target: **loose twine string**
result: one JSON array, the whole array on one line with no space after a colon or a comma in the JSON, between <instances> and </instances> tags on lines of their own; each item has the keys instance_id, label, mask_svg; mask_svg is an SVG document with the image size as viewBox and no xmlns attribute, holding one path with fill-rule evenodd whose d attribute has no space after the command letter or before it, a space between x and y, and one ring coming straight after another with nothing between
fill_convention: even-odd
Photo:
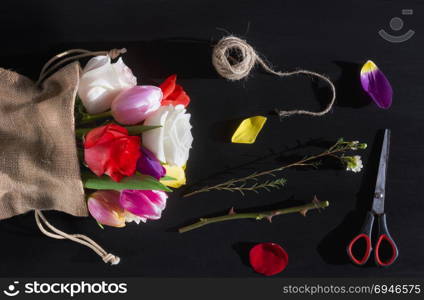
<instances>
[{"instance_id":1,"label":"loose twine string","mask_svg":"<svg viewBox=\"0 0 424 300\"><path fill-rule=\"evenodd\" d=\"M120 49L112 49L108 51L91 51L83 49L71 49L58 54L54 56L48 61L45 64L41 70L39 77L36 83L38 87L46 78L46 77L59 67L63 65L68 62L72 61L86 57L103 55L107 55L114 59L123 54L127 52L126 48L122 48Z\"/></svg>"},{"instance_id":2,"label":"loose twine string","mask_svg":"<svg viewBox=\"0 0 424 300\"><path fill-rule=\"evenodd\" d=\"M58 229L48 222L46 218L43 213L39 210L35 210L35 215L36 223L41 232L47 236L56 239L67 239L88 247L101 257L104 262L113 265L117 265L120 261L119 257L107 252L98 244L87 236L80 234L68 234ZM46 229L44 225L48 227Z\"/></svg>"},{"instance_id":3,"label":"loose twine string","mask_svg":"<svg viewBox=\"0 0 424 300\"><path fill-rule=\"evenodd\" d=\"M226 79L233 81L239 80L247 77L255 65L258 64L267 72L281 77L286 77L299 74L314 76L326 82L331 87L332 96L330 101L326 107L321 111L317 112L302 110L293 110L287 111L276 109L276 112L280 118L298 114L314 116L322 116L330 111L335 102L336 96L336 90L332 81L327 77L321 74L307 70L298 70L287 72L276 71L265 62L254 49L253 47L244 40L231 35L221 39L213 48L212 63L219 74ZM237 59L233 57L232 53L236 55Z\"/></svg>"},{"instance_id":4,"label":"loose twine string","mask_svg":"<svg viewBox=\"0 0 424 300\"><path fill-rule=\"evenodd\" d=\"M68 234L58 229L48 222L43 213L39 210L35 210L35 215L36 223L41 232L47 236L56 239L67 239L85 246L93 250L96 254L100 256L105 263L109 263L112 265L117 265L120 261L119 257L107 252L98 244L87 236L80 234ZM69 62L86 57L102 55L109 55L113 60L127 51L124 47L121 49L114 49L107 51L92 51L81 49L71 49L58 54L53 57L43 66L36 84L38 86L55 70L66 63Z\"/></svg>"}]
</instances>

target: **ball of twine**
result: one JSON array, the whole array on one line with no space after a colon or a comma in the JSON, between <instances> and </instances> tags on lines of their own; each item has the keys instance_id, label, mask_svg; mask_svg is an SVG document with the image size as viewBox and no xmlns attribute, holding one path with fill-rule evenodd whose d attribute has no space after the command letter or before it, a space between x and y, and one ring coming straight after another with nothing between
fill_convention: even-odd
<instances>
[{"instance_id":1,"label":"ball of twine","mask_svg":"<svg viewBox=\"0 0 424 300\"><path fill-rule=\"evenodd\" d=\"M232 81L239 80L248 76L252 69L255 65L257 60L257 56L256 52L246 41L234 36L228 36L221 39L215 46L213 50L212 63L219 74L225 78Z\"/></svg>"},{"instance_id":2,"label":"ball of twine","mask_svg":"<svg viewBox=\"0 0 424 300\"><path fill-rule=\"evenodd\" d=\"M231 35L221 39L214 47L212 55L212 63L218 74L227 79L233 81L239 80L245 78L249 75L255 64L259 64L266 72L281 77L285 77L300 74L318 78L326 82L329 86L332 92L332 96L327 106L321 111L315 112L304 110L292 110L288 111L276 109L277 114L281 117L287 117L292 115L299 114L314 116L322 116L330 111L335 102L336 96L336 91L333 82L326 76L319 73L307 70L297 70L285 72L275 70L260 57L251 45L250 45L244 40Z\"/></svg>"}]
</instances>

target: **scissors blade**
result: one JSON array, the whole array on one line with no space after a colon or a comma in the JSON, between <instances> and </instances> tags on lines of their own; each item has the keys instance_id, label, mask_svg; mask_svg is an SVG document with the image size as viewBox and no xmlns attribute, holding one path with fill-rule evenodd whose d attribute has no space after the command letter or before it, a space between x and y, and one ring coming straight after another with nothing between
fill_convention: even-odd
<instances>
[{"instance_id":1,"label":"scissors blade","mask_svg":"<svg viewBox=\"0 0 424 300\"><path fill-rule=\"evenodd\" d=\"M384 213L385 190L386 184L387 168L388 164L390 141L390 130L385 128L384 138L381 151L377 179L375 190L374 198L372 208L372 210L375 214L380 215Z\"/></svg>"}]
</instances>

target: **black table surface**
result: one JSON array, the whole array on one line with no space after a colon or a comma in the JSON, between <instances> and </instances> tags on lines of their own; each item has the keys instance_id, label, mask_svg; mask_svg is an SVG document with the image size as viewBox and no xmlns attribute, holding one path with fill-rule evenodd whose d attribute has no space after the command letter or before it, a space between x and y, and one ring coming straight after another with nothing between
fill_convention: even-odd
<instances>
[{"instance_id":1,"label":"black table surface","mask_svg":"<svg viewBox=\"0 0 424 300\"><path fill-rule=\"evenodd\" d=\"M340 137L368 143L369 147L362 154L365 167L358 175L330 165L314 170L297 170L284 173L289 182L284 189L243 196L236 193L212 192L182 199L180 189L171 195L161 220L140 225L130 224L124 229L108 228L100 229L92 218L78 218L57 212L46 213L51 222L65 231L86 234L123 259L118 266L108 267L92 252L74 243L47 238L36 228L33 212L1 221L0 276L134 276L157 277L260 277L248 266L247 253L253 244L267 241L280 243L289 253L289 266L279 277L424 277L423 179L424 167L424 121L423 80L424 60L422 56L424 17L424 3L420 1L166 1L153 0L133 1L75 1L2 1L0 12L0 65L35 79L44 62L55 53L71 48L86 48L96 50L125 47L129 50L124 59L143 84L156 83L175 72L192 99L189 110L192 115L194 141L187 170L188 184L209 184L278 166L303 155L322 151L317 141L331 142ZM256 69L247 80L231 83L218 76L211 64L212 44L229 32L246 39L277 68L282 70L307 69L327 74L337 85L337 103L329 114L321 118L294 116L280 121L272 112L275 108L288 109L300 108L317 110L326 105L330 92L325 85L300 76L280 79ZM389 228L401 251L398 261L390 268L378 268L371 264L361 267L350 264L345 251L347 243L359 230L364 217L371 204L383 128L392 129L392 140L387 187L386 207ZM176 229L201 217L219 215L234 207L239 211L288 206L311 201L314 195L330 202L330 207L320 212L310 211L306 217L296 214L275 218L272 223L244 220L215 224L180 235ZM368 59L374 60L389 78L394 90L394 101L390 110L382 110L368 100L361 90L358 76L361 65ZM253 115L268 116L266 125L254 145L231 144L228 139L238 121ZM380 28L390 32L389 20L397 16L405 20L401 34L410 28L417 33L407 42L394 44L383 40L377 33ZM415 14L402 16L401 9L413 9Z\"/></svg>"}]
</instances>

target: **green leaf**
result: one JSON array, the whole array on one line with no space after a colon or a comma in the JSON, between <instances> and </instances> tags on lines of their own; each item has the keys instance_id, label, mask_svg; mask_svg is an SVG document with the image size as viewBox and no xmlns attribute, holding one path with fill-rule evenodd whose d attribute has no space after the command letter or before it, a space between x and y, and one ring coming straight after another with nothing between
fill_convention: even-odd
<instances>
[{"instance_id":1,"label":"green leaf","mask_svg":"<svg viewBox=\"0 0 424 300\"><path fill-rule=\"evenodd\" d=\"M138 135L146 131L162 127L163 126L157 125L153 126L141 125L137 125L133 126L128 126L124 127L128 130L129 135Z\"/></svg>"},{"instance_id":2,"label":"green leaf","mask_svg":"<svg viewBox=\"0 0 424 300\"><path fill-rule=\"evenodd\" d=\"M138 135L146 131L158 128L163 126L153 126L137 125L135 126L126 126L124 127L128 130L128 134L131 135ZM77 128L75 131L76 137L81 138L86 135L89 131L93 130L95 128Z\"/></svg>"},{"instance_id":3,"label":"green leaf","mask_svg":"<svg viewBox=\"0 0 424 300\"><path fill-rule=\"evenodd\" d=\"M161 180L166 181L171 181L178 180L176 178L169 176L165 175L165 176L161 178Z\"/></svg>"},{"instance_id":4,"label":"green leaf","mask_svg":"<svg viewBox=\"0 0 424 300\"><path fill-rule=\"evenodd\" d=\"M86 188L98 190L127 190L125 189L134 190L157 190L169 192L173 191L167 187L154 178L150 176L146 175L136 174L130 177L123 178L120 182L116 182L112 180L109 176L104 175L99 177L94 174L82 174L84 187Z\"/></svg>"},{"instance_id":5,"label":"green leaf","mask_svg":"<svg viewBox=\"0 0 424 300\"><path fill-rule=\"evenodd\" d=\"M96 221L98 225L101 229L104 229L104 227L101 223L96 220Z\"/></svg>"}]
</instances>

